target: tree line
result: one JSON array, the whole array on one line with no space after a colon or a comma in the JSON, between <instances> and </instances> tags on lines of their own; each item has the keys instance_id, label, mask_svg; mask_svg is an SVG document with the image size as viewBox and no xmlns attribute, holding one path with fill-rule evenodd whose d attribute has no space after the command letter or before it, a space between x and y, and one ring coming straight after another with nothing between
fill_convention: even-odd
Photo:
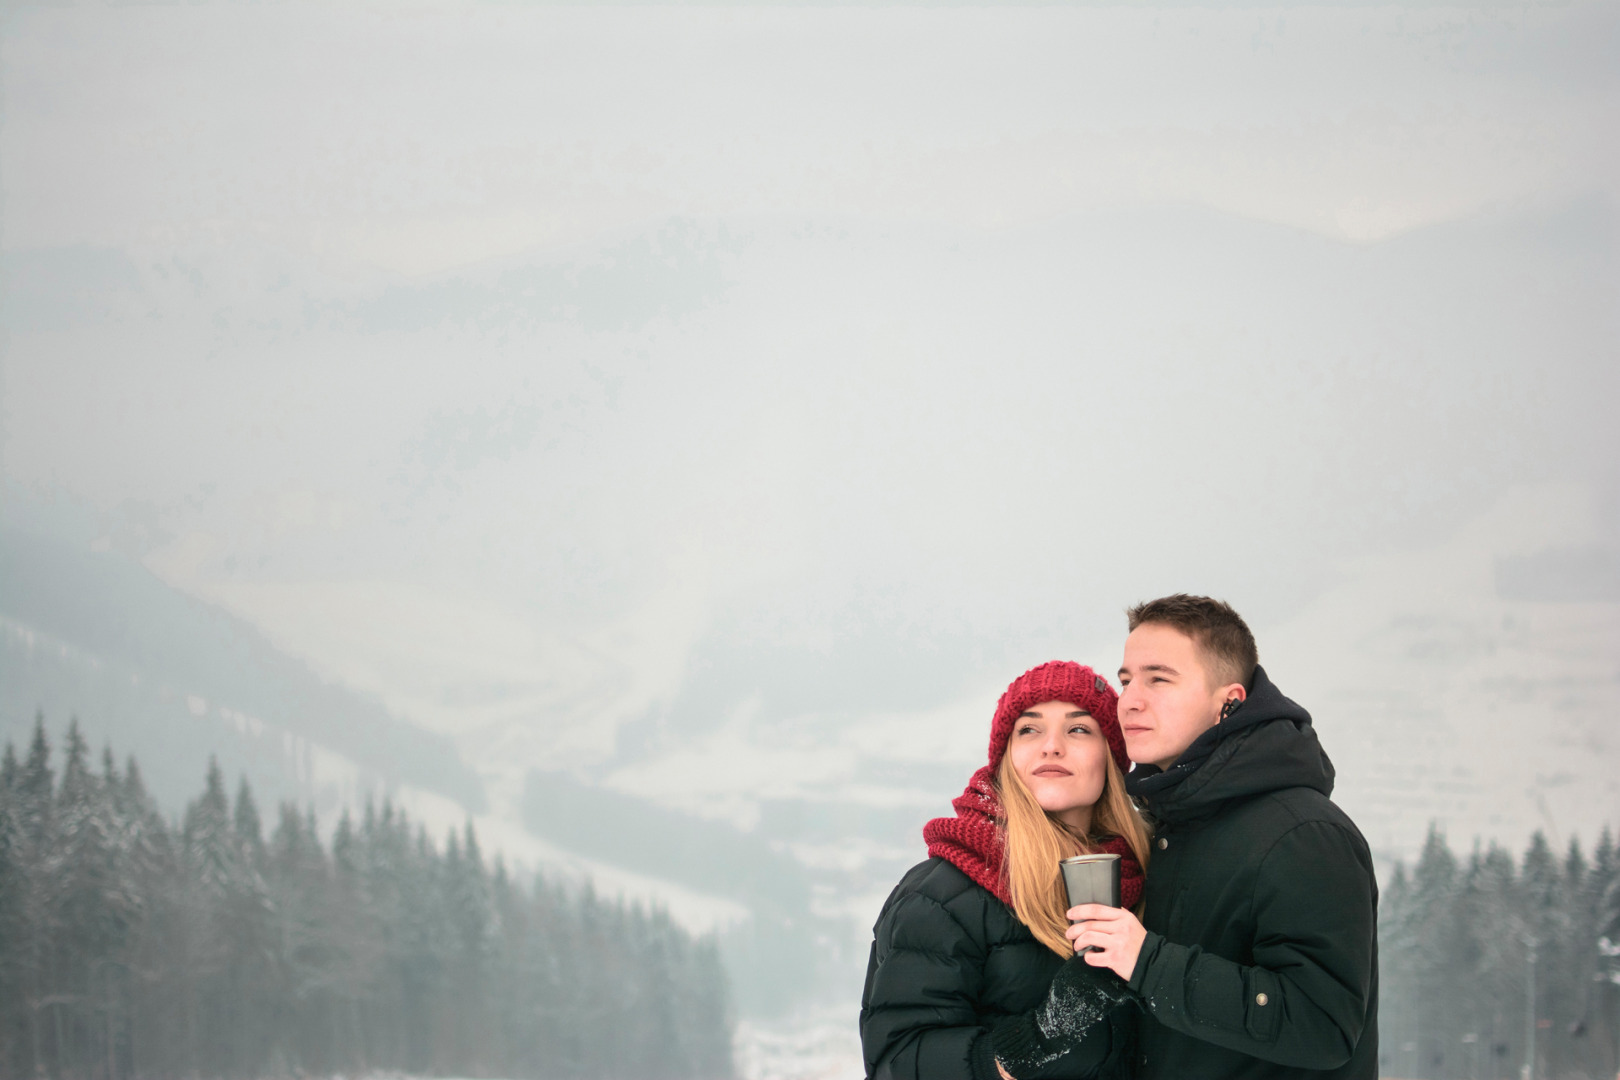
<instances>
[{"instance_id":1,"label":"tree line","mask_svg":"<svg viewBox=\"0 0 1620 1080\"><path fill-rule=\"evenodd\" d=\"M179 820L167 820L146 792L133 757L119 770L109 749L96 769L76 724L69 728L58 782L42 717L23 760L9 743L0 762L0 1075L68 1080L150 1080L344 1074L385 1069L424 1075L539 1077L727 1078L733 1075L726 982L713 938L695 939L658 910L644 910L538 877L528 887L513 879L500 859L487 863L471 823L437 843L389 802L367 806L357 822L345 811L324 845L312 811L283 803L268 834L245 778L230 799L216 763Z\"/></svg>"},{"instance_id":2,"label":"tree line","mask_svg":"<svg viewBox=\"0 0 1620 1080\"><path fill-rule=\"evenodd\" d=\"M1500 1080L1527 1075L1534 1078L1614 1077L1620 1070L1620 854L1607 828L1589 856L1574 839L1561 857L1538 831L1518 861L1495 843L1460 860L1434 826L1412 870L1398 864L1383 893L1379 923L1381 977L1380 1034L1382 1075L1439 1080Z\"/></svg>"}]
</instances>

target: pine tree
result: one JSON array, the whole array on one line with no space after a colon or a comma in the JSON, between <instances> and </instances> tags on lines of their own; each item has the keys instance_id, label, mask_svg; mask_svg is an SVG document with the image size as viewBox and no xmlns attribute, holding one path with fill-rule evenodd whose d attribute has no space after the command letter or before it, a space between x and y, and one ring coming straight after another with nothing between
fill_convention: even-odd
<instances>
[{"instance_id":1,"label":"pine tree","mask_svg":"<svg viewBox=\"0 0 1620 1080\"><path fill-rule=\"evenodd\" d=\"M203 794L188 806L183 819L182 836L183 850L188 872L194 883L212 897L222 896L241 886L246 873L236 841L222 774L216 759L210 758Z\"/></svg>"},{"instance_id":2,"label":"pine tree","mask_svg":"<svg viewBox=\"0 0 1620 1080\"><path fill-rule=\"evenodd\" d=\"M128 1075L177 1075L189 1065L188 1034L191 990L187 972L189 928L184 907L185 889L177 841L145 788L137 761L132 757L127 760L122 778L114 793L120 827L119 850L124 872L141 901L141 916L132 933L126 959L130 992L128 1036L124 1052Z\"/></svg>"},{"instance_id":3,"label":"pine tree","mask_svg":"<svg viewBox=\"0 0 1620 1080\"><path fill-rule=\"evenodd\" d=\"M1412 1040L1417 1042L1418 1076L1437 1077L1447 1074L1447 1056L1456 1053L1450 1035L1458 1026L1454 1016L1456 997L1448 991L1464 973L1466 946L1459 935L1453 912L1457 904L1459 883L1456 859L1436 825L1431 826L1412 878L1413 932L1407 963L1416 966L1412 982L1414 994L1412 1021L1418 1026Z\"/></svg>"},{"instance_id":4,"label":"pine tree","mask_svg":"<svg viewBox=\"0 0 1620 1080\"><path fill-rule=\"evenodd\" d=\"M1455 904L1449 916L1453 924L1454 957L1458 960L1449 992L1456 1002L1455 1016L1456 1029L1446 1035L1467 1074L1483 1074L1496 1056L1507 1030L1508 1007L1502 997L1518 994L1518 981L1505 986L1498 977L1496 956L1501 944L1492 930L1512 915L1515 894L1514 871L1511 859L1497 848L1484 853L1476 846L1461 873Z\"/></svg>"},{"instance_id":5,"label":"pine tree","mask_svg":"<svg viewBox=\"0 0 1620 1080\"><path fill-rule=\"evenodd\" d=\"M189 971L192 985L187 1042L195 1069L207 1075L226 1076L235 1074L233 1025L239 1020L234 981L236 954L228 913L233 898L248 889L248 873L235 834L222 774L216 760L210 759L203 793L187 807L183 820L181 841L186 890Z\"/></svg>"},{"instance_id":6,"label":"pine tree","mask_svg":"<svg viewBox=\"0 0 1620 1080\"><path fill-rule=\"evenodd\" d=\"M374 1053L369 1018L369 999L380 980L383 948L375 907L366 886L364 853L361 838L346 807L341 813L332 841L332 872L330 913L327 930L335 973L331 986L335 1001L333 1022L334 1056L338 1068L352 1072L381 1061Z\"/></svg>"},{"instance_id":7,"label":"pine tree","mask_svg":"<svg viewBox=\"0 0 1620 1080\"><path fill-rule=\"evenodd\" d=\"M1412 1075L1407 1061L1416 1048L1404 1003L1414 999L1411 968L1404 958L1411 956L1414 930L1410 880L1405 865L1397 861L1388 880L1381 890L1378 924L1381 993L1379 1006L1380 1048L1380 1069L1385 1074Z\"/></svg>"},{"instance_id":8,"label":"pine tree","mask_svg":"<svg viewBox=\"0 0 1620 1080\"><path fill-rule=\"evenodd\" d=\"M332 1073L344 1066L338 1047L340 1031L333 985L339 973L334 969L336 950L332 941L331 873L322 850L313 816L303 817L292 803L282 803L267 854L267 877L275 919L276 946L280 962L277 969L276 1002L282 1028L277 1054L289 1064L314 1073Z\"/></svg>"},{"instance_id":9,"label":"pine tree","mask_svg":"<svg viewBox=\"0 0 1620 1080\"><path fill-rule=\"evenodd\" d=\"M688 1007L685 1022L695 1041L694 1077L711 1077L725 1080L735 1075L731 1034L735 1025L728 985L717 938L712 934L698 940L693 951L693 991L684 998Z\"/></svg>"},{"instance_id":10,"label":"pine tree","mask_svg":"<svg viewBox=\"0 0 1620 1080\"><path fill-rule=\"evenodd\" d=\"M1593 854L1591 868L1585 881L1591 934L1595 939L1596 955L1593 959L1591 977L1592 1000L1589 1036L1591 1044L1587 1056L1593 1075L1620 1075L1620 854L1610 829L1605 827Z\"/></svg>"},{"instance_id":11,"label":"pine tree","mask_svg":"<svg viewBox=\"0 0 1620 1080\"><path fill-rule=\"evenodd\" d=\"M236 1070L252 1075L262 1072L276 1057L274 989L282 982L273 917L273 906L264 874L265 849L261 821L250 786L245 778L240 779L231 818L231 841L235 849L237 872L232 888L221 898L220 925L229 946L227 1003L233 1019L228 1023L228 1058Z\"/></svg>"},{"instance_id":12,"label":"pine tree","mask_svg":"<svg viewBox=\"0 0 1620 1080\"><path fill-rule=\"evenodd\" d=\"M50 746L45 732L43 714L38 712L29 751L17 783L19 821L30 843L36 850L45 847L50 834L54 779L54 774L49 764Z\"/></svg>"},{"instance_id":13,"label":"pine tree","mask_svg":"<svg viewBox=\"0 0 1620 1080\"><path fill-rule=\"evenodd\" d=\"M489 970L490 1022L497 1051L495 1058L508 1071L515 1069L522 1057L523 1027L532 1007L529 990L537 974L526 947L529 934L528 913L520 887L512 880L503 858L496 856L491 873L490 887L494 929L491 964Z\"/></svg>"},{"instance_id":14,"label":"pine tree","mask_svg":"<svg viewBox=\"0 0 1620 1080\"><path fill-rule=\"evenodd\" d=\"M26 891L28 884L28 867L22 862L23 844L16 802L21 771L13 746L9 741L0 760L0 1075L21 1075L24 1064L23 1053L27 1024L23 1002L27 989L28 964L30 951L26 943Z\"/></svg>"},{"instance_id":15,"label":"pine tree","mask_svg":"<svg viewBox=\"0 0 1620 1080\"><path fill-rule=\"evenodd\" d=\"M233 833L242 853L244 864L254 873L262 873L265 853L262 823L250 785L245 776L240 778L232 816Z\"/></svg>"},{"instance_id":16,"label":"pine tree","mask_svg":"<svg viewBox=\"0 0 1620 1080\"><path fill-rule=\"evenodd\" d=\"M55 844L54 815L54 775L50 765L50 750L42 713L37 713L29 751L14 788L16 862L26 879L20 897L21 949L18 984L22 991L25 1055L33 1070L59 1062L61 1041L46 1030L50 1017L46 1016L52 985L52 948L60 929L53 901L54 868L50 856Z\"/></svg>"},{"instance_id":17,"label":"pine tree","mask_svg":"<svg viewBox=\"0 0 1620 1080\"><path fill-rule=\"evenodd\" d=\"M1535 995L1527 1003L1527 1017L1533 1014L1536 1027L1533 1067L1536 1075L1547 1075L1547 1066L1555 1055L1553 1043L1557 1017L1566 1011L1559 975L1567 962L1564 945L1568 937L1568 910L1565 883L1558 861L1542 831L1536 831L1522 862L1520 878L1523 924L1528 948L1533 949L1532 980L1528 980L1526 993Z\"/></svg>"},{"instance_id":18,"label":"pine tree","mask_svg":"<svg viewBox=\"0 0 1620 1080\"><path fill-rule=\"evenodd\" d=\"M75 719L69 727L63 776L55 810L56 844L50 863L51 893L57 914L57 933L51 945L50 960L56 1029L65 1037L59 1053L59 1067L75 1072L86 1072L91 1062L109 1063L116 1056L117 1032L124 1022L119 1010L122 960L127 933L138 912L138 900L118 874L114 804L104 782L89 770L89 752Z\"/></svg>"},{"instance_id":19,"label":"pine tree","mask_svg":"<svg viewBox=\"0 0 1620 1080\"><path fill-rule=\"evenodd\" d=\"M453 1035L448 1049L455 1059L469 1063L476 1073L489 1071L484 1058L495 1036L486 995L496 929L489 881L473 825L468 821L459 840L453 831L446 841L444 904L450 930L446 944L444 987Z\"/></svg>"}]
</instances>

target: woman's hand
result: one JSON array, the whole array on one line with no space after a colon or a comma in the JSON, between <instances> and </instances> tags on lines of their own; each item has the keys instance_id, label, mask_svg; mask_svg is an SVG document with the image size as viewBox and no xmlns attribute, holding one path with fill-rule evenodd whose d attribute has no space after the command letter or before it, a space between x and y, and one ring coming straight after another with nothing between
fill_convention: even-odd
<instances>
[{"instance_id":1,"label":"woman's hand","mask_svg":"<svg viewBox=\"0 0 1620 1080\"><path fill-rule=\"evenodd\" d=\"M1096 904L1085 904L1069 909L1067 916L1073 923L1065 933L1077 952L1088 947L1094 950L1085 954L1085 961L1092 966L1107 967L1128 982L1132 975L1145 937L1145 928L1129 910Z\"/></svg>"},{"instance_id":2,"label":"woman's hand","mask_svg":"<svg viewBox=\"0 0 1620 1080\"><path fill-rule=\"evenodd\" d=\"M1114 1009L1135 996L1115 974L1084 962L1082 956L1071 956L1054 975L1044 1001L1031 1010L1001 1018L990 1030L989 1035L1001 1078L1058 1075L1050 1068L1081 1048L1090 1040L1109 1038L1106 1031L1094 1035L1091 1030L1100 1025L1106 1030L1105 1018ZM1100 1044L1106 1054L1107 1042Z\"/></svg>"}]
</instances>

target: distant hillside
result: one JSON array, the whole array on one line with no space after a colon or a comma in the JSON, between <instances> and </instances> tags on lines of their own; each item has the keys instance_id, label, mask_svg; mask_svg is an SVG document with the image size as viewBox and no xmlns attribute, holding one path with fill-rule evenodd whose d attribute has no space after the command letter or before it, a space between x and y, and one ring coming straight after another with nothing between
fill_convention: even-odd
<instances>
[{"instance_id":1,"label":"distant hillside","mask_svg":"<svg viewBox=\"0 0 1620 1080\"><path fill-rule=\"evenodd\" d=\"M155 796L173 808L195 788L209 755L216 755L227 774L246 773L267 798L318 797L320 787L351 788L372 783L407 784L453 798L473 812L484 808L484 788L448 739L401 722L380 703L322 679L306 665L276 650L255 628L220 609L171 588L141 566L118 554L93 552L31 533L0 529L0 736L22 743L38 709L45 712L48 730L59 733L74 714L93 743L111 740L142 758Z\"/></svg>"},{"instance_id":2,"label":"distant hillside","mask_svg":"<svg viewBox=\"0 0 1620 1080\"><path fill-rule=\"evenodd\" d=\"M527 775L523 799L524 824L532 833L573 851L747 905L754 916L749 924L727 929L719 939L742 1008L757 1015L775 1014L802 1000L815 982L828 976L828 935L843 932L843 925L816 918L812 903L818 881L805 867L758 835L741 832L727 823L700 819L638 798L582 783L566 773L534 770Z\"/></svg>"}]
</instances>

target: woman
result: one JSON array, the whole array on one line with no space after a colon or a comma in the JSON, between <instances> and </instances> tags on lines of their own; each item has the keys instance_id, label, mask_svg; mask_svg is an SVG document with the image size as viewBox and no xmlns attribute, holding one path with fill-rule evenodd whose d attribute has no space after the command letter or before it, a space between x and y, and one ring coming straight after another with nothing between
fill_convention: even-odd
<instances>
[{"instance_id":1,"label":"woman","mask_svg":"<svg viewBox=\"0 0 1620 1080\"><path fill-rule=\"evenodd\" d=\"M861 1030L867 1077L915 1080L1037 1080L1047 1077L1125 1076L1130 1028L1123 985L1112 972L1086 964L1065 937L1067 903L1059 860L1079 853L1110 852L1122 856L1122 904L1134 908L1140 898L1149 837L1145 825L1125 791L1123 777L1129 765L1116 715L1117 697L1106 681L1083 664L1055 661L1035 667L1013 682L999 701L992 723L988 764L973 775L964 794L953 801L957 817L934 819L923 830L930 858L907 873L886 902L877 922L862 1004Z\"/></svg>"}]
</instances>

